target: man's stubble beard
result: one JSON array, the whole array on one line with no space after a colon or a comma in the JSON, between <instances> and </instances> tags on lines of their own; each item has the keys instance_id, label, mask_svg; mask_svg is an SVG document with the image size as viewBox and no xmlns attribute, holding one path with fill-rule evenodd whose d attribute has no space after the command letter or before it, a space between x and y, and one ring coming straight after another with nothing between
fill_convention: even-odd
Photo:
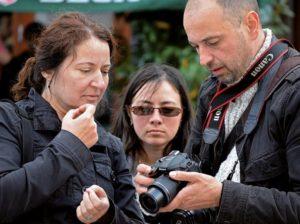
<instances>
[{"instance_id":1,"label":"man's stubble beard","mask_svg":"<svg viewBox=\"0 0 300 224\"><path fill-rule=\"evenodd\" d=\"M241 47L237 48L241 50L236 54L242 56L238 58L237 59L238 63L234 63L237 65L235 66L233 65L232 67L236 67L236 69L232 70L228 70L229 72L224 79L225 80L218 80L220 81L226 85L232 85L239 82L244 76L250 66L251 62L253 61L253 57L251 54L251 50L244 45L242 44L245 43L245 39L241 37L240 38L240 46Z\"/></svg>"}]
</instances>

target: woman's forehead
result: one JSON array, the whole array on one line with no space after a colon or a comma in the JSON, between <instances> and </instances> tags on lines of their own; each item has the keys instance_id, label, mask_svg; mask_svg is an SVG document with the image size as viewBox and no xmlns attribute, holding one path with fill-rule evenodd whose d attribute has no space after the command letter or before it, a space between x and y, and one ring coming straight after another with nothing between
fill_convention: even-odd
<instances>
[{"instance_id":1,"label":"woman's forehead","mask_svg":"<svg viewBox=\"0 0 300 224\"><path fill-rule=\"evenodd\" d=\"M110 65L110 51L108 43L99 39L94 37L95 38L89 38L75 46L72 52L68 55L64 61L67 65L73 64L77 65L78 64L97 64L101 63L101 65Z\"/></svg>"},{"instance_id":2,"label":"woman's forehead","mask_svg":"<svg viewBox=\"0 0 300 224\"><path fill-rule=\"evenodd\" d=\"M149 82L144 85L136 94L133 98L133 101L143 101L147 102L148 101L150 102L154 100L162 102L163 101L176 101L178 98L180 101L180 97L178 92L176 88L171 84L168 81L164 80L165 81L153 82Z\"/></svg>"}]
</instances>

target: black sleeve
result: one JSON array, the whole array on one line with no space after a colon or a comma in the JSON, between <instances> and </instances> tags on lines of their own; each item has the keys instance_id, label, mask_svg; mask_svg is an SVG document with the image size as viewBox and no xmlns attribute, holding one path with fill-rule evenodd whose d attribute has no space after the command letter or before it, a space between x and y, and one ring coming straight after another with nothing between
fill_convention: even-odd
<instances>
[{"instance_id":1,"label":"black sleeve","mask_svg":"<svg viewBox=\"0 0 300 224\"><path fill-rule=\"evenodd\" d=\"M10 222L16 217L38 206L47 200L53 193L57 189L66 182L69 177L79 172L88 162L92 160L91 154L84 144L76 137L68 131L61 131L34 160L25 164L21 165L21 150L20 145L21 129L20 120L13 109L8 109L1 105L0 108L0 223L5 222ZM47 177L55 176L55 178L47 178Z\"/></svg>"}]
</instances>

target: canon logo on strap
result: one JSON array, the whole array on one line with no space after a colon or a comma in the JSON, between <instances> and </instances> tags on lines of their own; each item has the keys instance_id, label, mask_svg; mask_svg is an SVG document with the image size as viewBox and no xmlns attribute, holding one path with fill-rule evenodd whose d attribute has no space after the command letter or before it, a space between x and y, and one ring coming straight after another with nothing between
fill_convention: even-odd
<instances>
[{"instance_id":1,"label":"canon logo on strap","mask_svg":"<svg viewBox=\"0 0 300 224\"><path fill-rule=\"evenodd\" d=\"M222 113L222 108L218 109L214 115L213 120L217 122L218 122Z\"/></svg>"},{"instance_id":2,"label":"canon logo on strap","mask_svg":"<svg viewBox=\"0 0 300 224\"><path fill-rule=\"evenodd\" d=\"M255 77L259 72L265 68L268 64L270 62L274 59L274 55L272 54L268 54L255 69L251 72L251 76Z\"/></svg>"}]
</instances>

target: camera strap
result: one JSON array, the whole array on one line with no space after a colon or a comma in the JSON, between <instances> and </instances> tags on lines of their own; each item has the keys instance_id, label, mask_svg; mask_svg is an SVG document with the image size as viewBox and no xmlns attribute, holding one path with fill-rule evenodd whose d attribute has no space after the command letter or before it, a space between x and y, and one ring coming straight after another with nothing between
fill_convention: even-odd
<instances>
[{"instance_id":1,"label":"camera strap","mask_svg":"<svg viewBox=\"0 0 300 224\"><path fill-rule=\"evenodd\" d=\"M255 128L262 108L264 104L266 91L272 79L280 65L283 57L288 51L289 42L285 40L278 40L272 43L270 47L264 52L248 70L243 78L237 83L229 87L223 88L219 85L216 93L209 104L209 111L205 123L205 128L203 134L203 139L206 144L213 144L219 136L221 128L224 122L226 111L230 102L231 102L240 96L246 91L262 79L261 86L255 96L243 131L248 134Z\"/></svg>"}]
</instances>

